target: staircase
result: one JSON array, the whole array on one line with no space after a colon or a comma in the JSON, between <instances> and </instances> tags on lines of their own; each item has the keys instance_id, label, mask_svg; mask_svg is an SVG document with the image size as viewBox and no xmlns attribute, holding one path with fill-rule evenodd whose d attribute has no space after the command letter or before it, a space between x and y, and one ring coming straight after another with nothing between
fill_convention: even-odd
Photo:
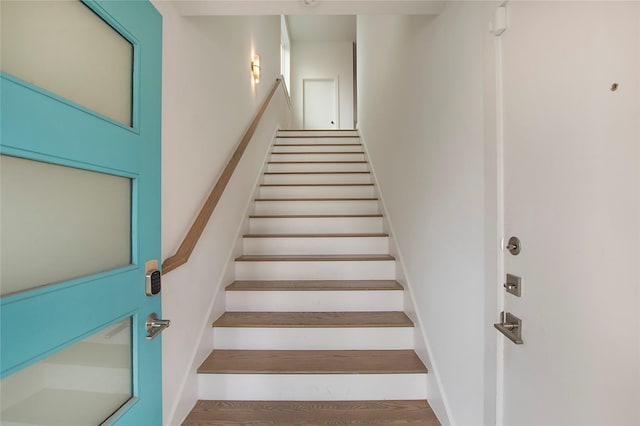
<instances>
[{"instance_id":1,"label":"staircase","mask_svg":"<svg viewBox=\"0 0 640 426\"><path fill-rule=\"evenodd\" d=\"M384 233L379 204L363 149L356 131L280 131L273 148L249 224L249 233L243 236L243 255L235 260L235 281L225 289L226 312L213 323L214 349L198 370L200 400L182 424L186 426L254 424L403 424L440 425L426 401L426 368L413 349L413 324L403 311L403 288L396 280L396 261L389 253L389 236Z\"/></svg>"}]
</instances>

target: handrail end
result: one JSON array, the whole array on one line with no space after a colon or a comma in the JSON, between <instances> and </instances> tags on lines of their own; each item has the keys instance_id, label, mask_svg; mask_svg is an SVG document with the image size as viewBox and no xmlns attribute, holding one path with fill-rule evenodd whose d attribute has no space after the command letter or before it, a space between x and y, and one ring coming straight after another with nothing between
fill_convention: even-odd
<instances>
[{"instance_id":1,"label":"handrail end","mask_svg":"<svg viewBox=\"0 0 640 426\"><path fill-rule=\"evenodd\" d=\"M175 269L185 264L188 260L188 256L183 256L177 253L174 255L169 257L162 262L162 274L165 275Z\"/></svg>"}]
</instances>

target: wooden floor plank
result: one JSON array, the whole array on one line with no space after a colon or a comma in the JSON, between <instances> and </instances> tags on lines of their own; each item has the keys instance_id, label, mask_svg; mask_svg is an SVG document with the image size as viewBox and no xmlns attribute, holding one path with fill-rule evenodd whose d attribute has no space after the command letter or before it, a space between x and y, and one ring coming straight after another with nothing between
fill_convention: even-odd
<instances>
[{"instance_id":1,"label":"wooden floor plank","mask_svg":"<svg viewBox=\"0 0 640 426\"><path fill-rule=\"evenodd\" d=\"M368 161L270 161L266 164L368 164Z\"/></svg>"},{"instance_id":2,"label":"wooden floor plank","mask_svg":"<svg viewBox=\"0 0 640 426\"><path fill-rule=\"evenodd\" d=\"M390 255L243 255L236 258L235 260L241 262L254 262L258 261L263 262L276 262L305 261L392 261L396 259Z\"/></svg>"},{"instance_id":3,"label":"wooden floor plank","mask_svg":"<svg viewBox=\"0 0 640 426\"><path fill-rule=\"evenodd\" d=\"M265 172L264 175L296 175L317 174L321 174L325 175L332 174L339 174L337 175L346 174L371 174L371 171L307 171L305 172Z\"/></svg>"},{"instance_id":4,"label":"wooden floor plank","mask_svg":"<svg viewBox=\"0 0 640 426\"><path fill-rule=\"evenodd\" d=\"M294 201L302 201L306 202L319 201L328 201L326 202L333 201L377 201L379 198L369 197L356 198L352 197L350 198L256 198L255 201L258 202L268 202L281 201L285 202Z\"/></svg>"},{"instance_id":5,"label":"wooden floor plank","mask_svg":"<svg viewBox=\"0 0 640 426\"><path fill-rule=\"evenodd\" d=\"M226 312L213 323L213 327L241 327L264 328L335 328L358 327L414 327L413 323L404 312Z\"/></svg>"},{"instance_id":6,"label":"wooden floor plank","mask_svg":"<svg viewBox=\"0 0 640 426\"><path fill-rule=\"evenodd\" d=\"M356 134L352 134L354 135L277 135L276 137L277 139L294 138L292 139L299 138L320 138L324 139L335 138L360 138L360 136ZM321 131L325 132L328 130L322 130ZM310 130L308 131L312 131L314 130Z\"/></svg>"},{"instance_id":7,"label":"wooden floor plank","mask_svg":"<svg viewBox=\"0 0 640 426\"><path fill-rule=\"evenodd\" d=\"M345 214L341 215L250 215L249 219L264 218L270 219L275 218L380 218L384 216L381 214L360 214L352 215Z\"/></svg>"},{"instance_id":8,"label":"wooden floor plank","mask_svg":"<svg viewBox=\"0 0 640 426\"><path fill-rule=\"evenodd\" d=\"M340 143L318 144L310 144L292 143L294 144L288 143L277 143L273 146L284 147L317 147L340 146L345 146L358 147L363 145L359 143Z\"/></svg>"},{"instance_id":9,"label":"wooden floor plank","mask_svg":"<svg viewBox=\"0 0 640 426\"><path fill-rule=\"evenodd\" d=\"M190 414L184 421L183 426L257 425L401 425L439 426L440 423L428 403L423 400L401 401L387 400L389 401L198 401Z\"/></svg>"},{"instance_id":10,"label":"wooden floor plank","mask_svg":"<svg viewBox=\"0 0 640 426\"><path fill-rule=\"evenodd\" d=\"M321 183L317 184L313 183L304 183L300 184L261 184L260 187L372 187L375 185L371 183L345 183L347 184L341 183L340 184L334 183Z\"/></svg>"},{"instance_id":11,"label":"wooden floor plank","mask_svg":"<svg viewBox=\"0 0 640 426\"><path fill-rule=\"evenodd\" d=\"M329 154L333 155L342 154L365 154L361 151L295 151L291 152L287 151L286 152L278 151L272 151L271 154L288 154L286 155L292 154L296 155L317 154ZM326 146L332 146L330 145L323 145ZM314 146L312 145L306 145L309 146Z\"/></svg>"},{"instance_id":12,"label":"wooden floor plank","mask_svg":"<svg viewBox=\"0 0 640 426\"><path fill-rule=\"evenodd\" d=\"M226 287L226 291L364 291L391 290L402 291L403 287L396 281L392 280L287 280L283 281L234 281Z\"/></svg>"},{"instance_id":13,"label":"wooden floor plank","mask_svg":"<svg viewBox=\"0 0 640 426\"><path fill-rule=\"evenodd\" d=\"M400 374L427 373L427 369L413 350L237 350L214 350L198 369L198 374Z\"/></svg>"},{"instance_id":14,"label":"wooden floor plank","mask_svg":"<svg viewBox=\"0 0 640 426\"><path fill-rule=\"evenodd\" d=\"M317 234L246 234L242 236L245 238L370 238L387 237L390 235L386 233L364 233L356 234L358 233L330 234L321 234L315 233Z\"/></svg>"}]
</instances>

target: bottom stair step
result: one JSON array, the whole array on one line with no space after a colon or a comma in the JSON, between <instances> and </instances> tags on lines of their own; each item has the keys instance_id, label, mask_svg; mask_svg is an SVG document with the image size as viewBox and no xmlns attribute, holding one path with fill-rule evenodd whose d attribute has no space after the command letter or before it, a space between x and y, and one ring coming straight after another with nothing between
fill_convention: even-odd
<instances>
[{"instance_id":1,"label":"bottom stair step","mask_svg":"<svg viewBox=\"0 0 640 426\"><path fill-rule=\"evenodd\" d=\"M441 425L426 400L351 401L220 401L200 400L195 406L184 422L183 426L247 425L311 425L366 424L386 425L405 424L429 426Z\"/></svg>"},{"instance_id":2,"label":"bottom stair step","mask_svg":"<svg viewBox=\"0 0 640 426\"><path fill-rule=\"evenodd\" d=\"M214 350L198 370L198 390L200 399L213 400L248 400L255 401L276 400L280 401L391 400L418 400L426 398L427 382L427 370L413 350L218 350Z\"/></svg>"}]
</instances>

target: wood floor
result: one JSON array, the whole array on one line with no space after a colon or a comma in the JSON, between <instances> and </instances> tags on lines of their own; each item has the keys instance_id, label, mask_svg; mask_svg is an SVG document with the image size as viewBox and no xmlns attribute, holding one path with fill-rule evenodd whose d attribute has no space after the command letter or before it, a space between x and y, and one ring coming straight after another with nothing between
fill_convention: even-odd
<instances>
[{"instance_id":1,"label":"wood floor","mask_svg":"<svg viewBox=\"0 0 640 426\"><path fill-rule=\"evenodd\" d=\"M283 350L214 350L198 369L198 374L228 374L232 373L243 374L383 374L426 373L427 369L413 350L311 350L305 351Z\"/></svg>"},{"instance_id":2,"label":"wood floor","mask_svg":"<svg viewBox=\"0 0 640 426\"><path fill-rule=\"evenodd\" d=\"M412 327L413 323L404 312L226 312L213 323L213 327L240 327L273 328L277 327L296 328L328 328L351 327Z\"/></svg>"},{"instance_id":3,"label":"wood floor","mask_svg":"<svg viewBox=\"0 0 640 426\"><path fill-rule=\"evenodd\" d=\"M322 402L304 401L198 401L193 410L185 420L182 426L255 425L411 425L435 426L440 424L426 401L326 401Z\"/></svg>"},{"instance_id":4,"label":"wood floor","mask_svg":"<svg viewBox=\"0 0 640 426\"><path fill-rule=\"evenodd\" d=\"M225 288L228 291L280 291L284 290L291 291L325 291L329 290L334 291L356 291L360 290L364 291L371 290L393 290L402 291L403 287L395 280L347 280L343 281L335 280L275 280L273 281L235 281Z\"/></svg>"}]
</instances>

